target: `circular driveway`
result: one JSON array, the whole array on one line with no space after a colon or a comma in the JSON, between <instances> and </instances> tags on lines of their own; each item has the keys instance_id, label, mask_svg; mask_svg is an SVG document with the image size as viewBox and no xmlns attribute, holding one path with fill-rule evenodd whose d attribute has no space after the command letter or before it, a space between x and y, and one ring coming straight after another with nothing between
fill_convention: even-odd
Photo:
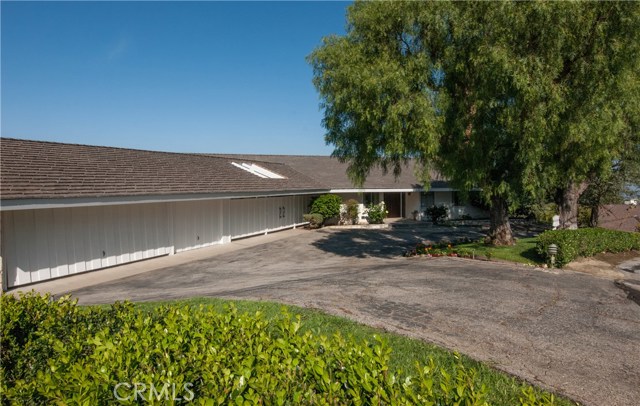
<instances>
[{"instance_id":1,"label":"circular driveway","mask_svg":"<svg viewBox=\"0 0 640 406\"><path fill-rule=\"evenodd\" d=\"M142 301L204 296L275 301L319 309L364 323L428 341L462 353L588 405L637 405L640 398L640 308L609 280L566 271L548 272L530 267L453 258L405 258L400 255L405 249L423 239L439 239L428 229L399 228L388 230L346 230L328 229L317 231L294 230L288 238L198 261L136 275L71 292L82 303L105 303L126 299Z\"/></svg>"}]
</instances>

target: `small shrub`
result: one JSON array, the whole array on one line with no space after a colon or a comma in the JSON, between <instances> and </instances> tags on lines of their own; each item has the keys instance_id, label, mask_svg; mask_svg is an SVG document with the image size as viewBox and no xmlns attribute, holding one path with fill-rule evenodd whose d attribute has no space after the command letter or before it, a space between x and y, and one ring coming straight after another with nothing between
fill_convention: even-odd
<instances>
[{"instance_id":1,"label":"small shrub","mask_svg":"<svg viewBox=\"0 0 640 406\"><path fill-rule=\"evenodd\" d=\"M323 216L323 221L332 218L340 216L340 211L342 200L340 196L333 194L326 194L320 196L313 201L311 205L310 212L312 214L319 214Z\"/></svg>"},{"instance_id":2,"label":"small shrub","mask_svg":"<svg viewBox=\"0 0 640 406\"><path fill-rule=\"evenodd\" d=\"M354 199L349 199L345 204L344 218L343 222L346 224L357 224L359 217L359 207L360 203Z\"/></svg>"},{"instance_id":3,"label":"small shrub","mask_svg":"<svg viewBox=\"0 0 640 406\"><path fill-rule=\"evenodd\" d=\"M540 255L548 259L547 249L550 244L556 244L558 248L558 252L555 259L556 266L561 267L574 260L579 257L589 257L601 252L621 252L640 249L640 235L630 232L619 231L600 228L583 228L575 230L552 230L546 231L538 236L537 250Z\"/></svg>"},{"instance_id":4,"label":"small shrub","mask_svg":"<svg viewBox=\"0 0 640 406\"><path fill-rule=\"evenodd\" d=\"M388 213L385 206L384 201L376 205L369 205L367 209L367 219L370 224L382 224Z\"/></svg>"},{"instance_id":5,"label":"small shrub","mask_svg":"<svg viewBox=\"0 0 640 406\"><path fill-rule=\"evenodd\" d=\"M313 213L309 214L305 214L303 215L303 219L308 222L309 222L310 228L318 228L322 226L324 219L322 215L317 213Z\"/></svg>"},{"instance_id":6,"label":"small shrub","mask_svg":"<svg viewBox=\"0 0 640 406\"><path fill-rule=\"evenodd\" d=\"M437 224L448 217L449 208L443 205L437 206L434 205L426 210L426 214L430 217L433 224Z\"/></svg>"}]
</instances>

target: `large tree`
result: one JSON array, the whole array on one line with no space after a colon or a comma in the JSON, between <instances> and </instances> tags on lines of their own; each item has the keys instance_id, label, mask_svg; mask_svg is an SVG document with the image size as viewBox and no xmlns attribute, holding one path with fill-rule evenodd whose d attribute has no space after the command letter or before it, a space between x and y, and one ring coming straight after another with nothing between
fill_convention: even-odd
<instances>
[{"instance_id":1,"label":"large tree","mask_svg":"<svg viewBox=\"0 0 640 406\"><path fill-rule=\"evenodd\" d=\"M570 186L582 177L581 163L572 166L573 156L564 156L563 150L580 140L579 126L603 128L614 119L620 124L619 116L598 112L596 121L591 115L598 101L618 100L614 92L621 87L608 88L612 80L601 83L597 75L630 72L629 61L638 56L623 58L621 52L637 46L629 43L637 37L638 5L631 3L625 4L521 2L357 2L349 8L347 35L324 38L324 44L311 54L310 61L314 68L314 82L321 96L325 115L326 141L335 146L334 156L350 163L350 173L356 183L362 182L372 166L378 165L398 172L407 158L416 158L424 167L435 166L463 191L480 186L491 208L490 240L496 244L511 244L513 240L508 219L508 207L523 195L540 196L572 170L580 175L570 177ZM581 151L586 160L591 149L610 146L618 133L619 126L600 141L594 139L595 130L582 133L588 138ZM602 170L609 157L596 150L589 174ZM595 86L596 90L585 90L583 86ZM596 45L582 46L585 40ZM590 63L603 65L592 69ZM611 46L600 46L610 40Z\"/></svg>"},{"instance_id":2,"label":"large tree","mask_svg":"<svg viewBox=\"0 0 640 406\"><path fill-rule=\"evenodd\" d=\"M634 162L638 161L640 120L640 18L638 3L606 2L564 4L558 10L563 16L565 32L560 40L549 43L550 51L560 55L559 68L549 85L558 87L559 104L553 115L553 134L546 143L545 167L554 175L550 178L560 216L560 227L577 229L578 198L589 189L589 200L596 205L598 200L614 193L634 174Z\"/></svg>"}]
</instances>

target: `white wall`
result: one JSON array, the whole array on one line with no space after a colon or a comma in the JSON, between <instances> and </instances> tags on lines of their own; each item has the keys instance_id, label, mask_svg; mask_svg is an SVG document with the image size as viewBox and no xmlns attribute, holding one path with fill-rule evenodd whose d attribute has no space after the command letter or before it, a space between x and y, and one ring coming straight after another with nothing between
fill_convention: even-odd
<instances>
[{"instance_id":1,"label":"white wall","mask_svg":"<svg viewBox=\"0 0 640 406\"><path fill-rule=\"evenodd\" d=\"M488 212L479 208L469 205L454 205L453 192L451 191L434 191L433 194L433 202L436 206L445 205L449 210L449 219L459 219L464 215L468 215L475 219L488 217ZM420 211L421 207L421 192L412 192L411 195L405 192L405 196L406 201L405 205L406 209L406 216L412 219L412 212L416 210ZM422 212L422 220L429 220Z\"/></svg>"},{"instance_id":2,"label":"white wall","mask_svg":"<svg viewBox=\"0 0 640 406\"><path fill-rule=\"evenodd\" d=\"M286 196L282 197L258 198L232 199L230 202L230 213L229 222L231 227L230 234L230 239L240 238L258 234L262 234L287 228L304 223L303 216L307 209L308 199L306 196Z\"/></svg>"},{"instance_id":3,"label":"white wall","mask_svg":"<svg viewBox=\"0 0 640 406\"><path fill-rule=\"evenodd\" d=\"M3 259L4 288L8 288L159 256L229 242L232 238L236 238L279 230L302 224L308 200L305 195L267 198L207 200L164 203L119 205L30 210L2 211L1 216L1 255Z\"/></svg>"},{"instance_id":4,"label":"white wall","mask_svg":"<svg viewBox=\"0 0 640 406\"><path fill-rule=\"evenodd\" d=\"M405 193L404 195L405 209L406 217L412 219L413 217L413 212L416 211L420 212L421 206L421 201L420 192L412 192L410 193ZM419 213L419 217L423 215L422 213Z\"/></svg>"},{"instance_id":5,"label":"white wall","mask_svg":"<svg viewBox=\"0 0 640 406\"><path fill-rule=\"evenodd\" d=\"M200 248L224 242L223 238L224 224L223 202L220 200L205 200L201 201L177 202L171 203L172 217L171 222L173 226L173 245L176 253L177 252Z\"/></svg>"},{"instance_id":6,"label":"white wall","mask_svg":"<svg viewBox=\"0 0 640 406\"><path fill-rule=\"evenodd\" d=\"M3 269L6 276L7 287L11 287L102 268L167 254L171 251L167 218L167 204L142 204L140 205L85 207L70 208L12 211L2 212L2 256L5 263Z\"/></svg>"}]
</instances>

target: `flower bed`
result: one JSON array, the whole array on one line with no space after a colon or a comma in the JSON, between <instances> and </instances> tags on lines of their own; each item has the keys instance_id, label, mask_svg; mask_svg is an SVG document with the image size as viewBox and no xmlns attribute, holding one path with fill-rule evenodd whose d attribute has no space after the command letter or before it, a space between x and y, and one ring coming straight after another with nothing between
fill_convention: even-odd
<instances>
[{"instance_id":1,"label":"flower bed","mask_svg":"<svg viewBox=\"0 0 640 406\"><path fill-rule=\"evenodd\" d=\"M475 258L474 251L462 248L456 248L455 243L447 242L442 242L437 244L423 243L419 243L412 249L405 252L404 256L408 257L415 256L438 257L447 256L452 257ZM464 243L469 242L466 238L458 243Z\"/></svg>"}]
</instances>

